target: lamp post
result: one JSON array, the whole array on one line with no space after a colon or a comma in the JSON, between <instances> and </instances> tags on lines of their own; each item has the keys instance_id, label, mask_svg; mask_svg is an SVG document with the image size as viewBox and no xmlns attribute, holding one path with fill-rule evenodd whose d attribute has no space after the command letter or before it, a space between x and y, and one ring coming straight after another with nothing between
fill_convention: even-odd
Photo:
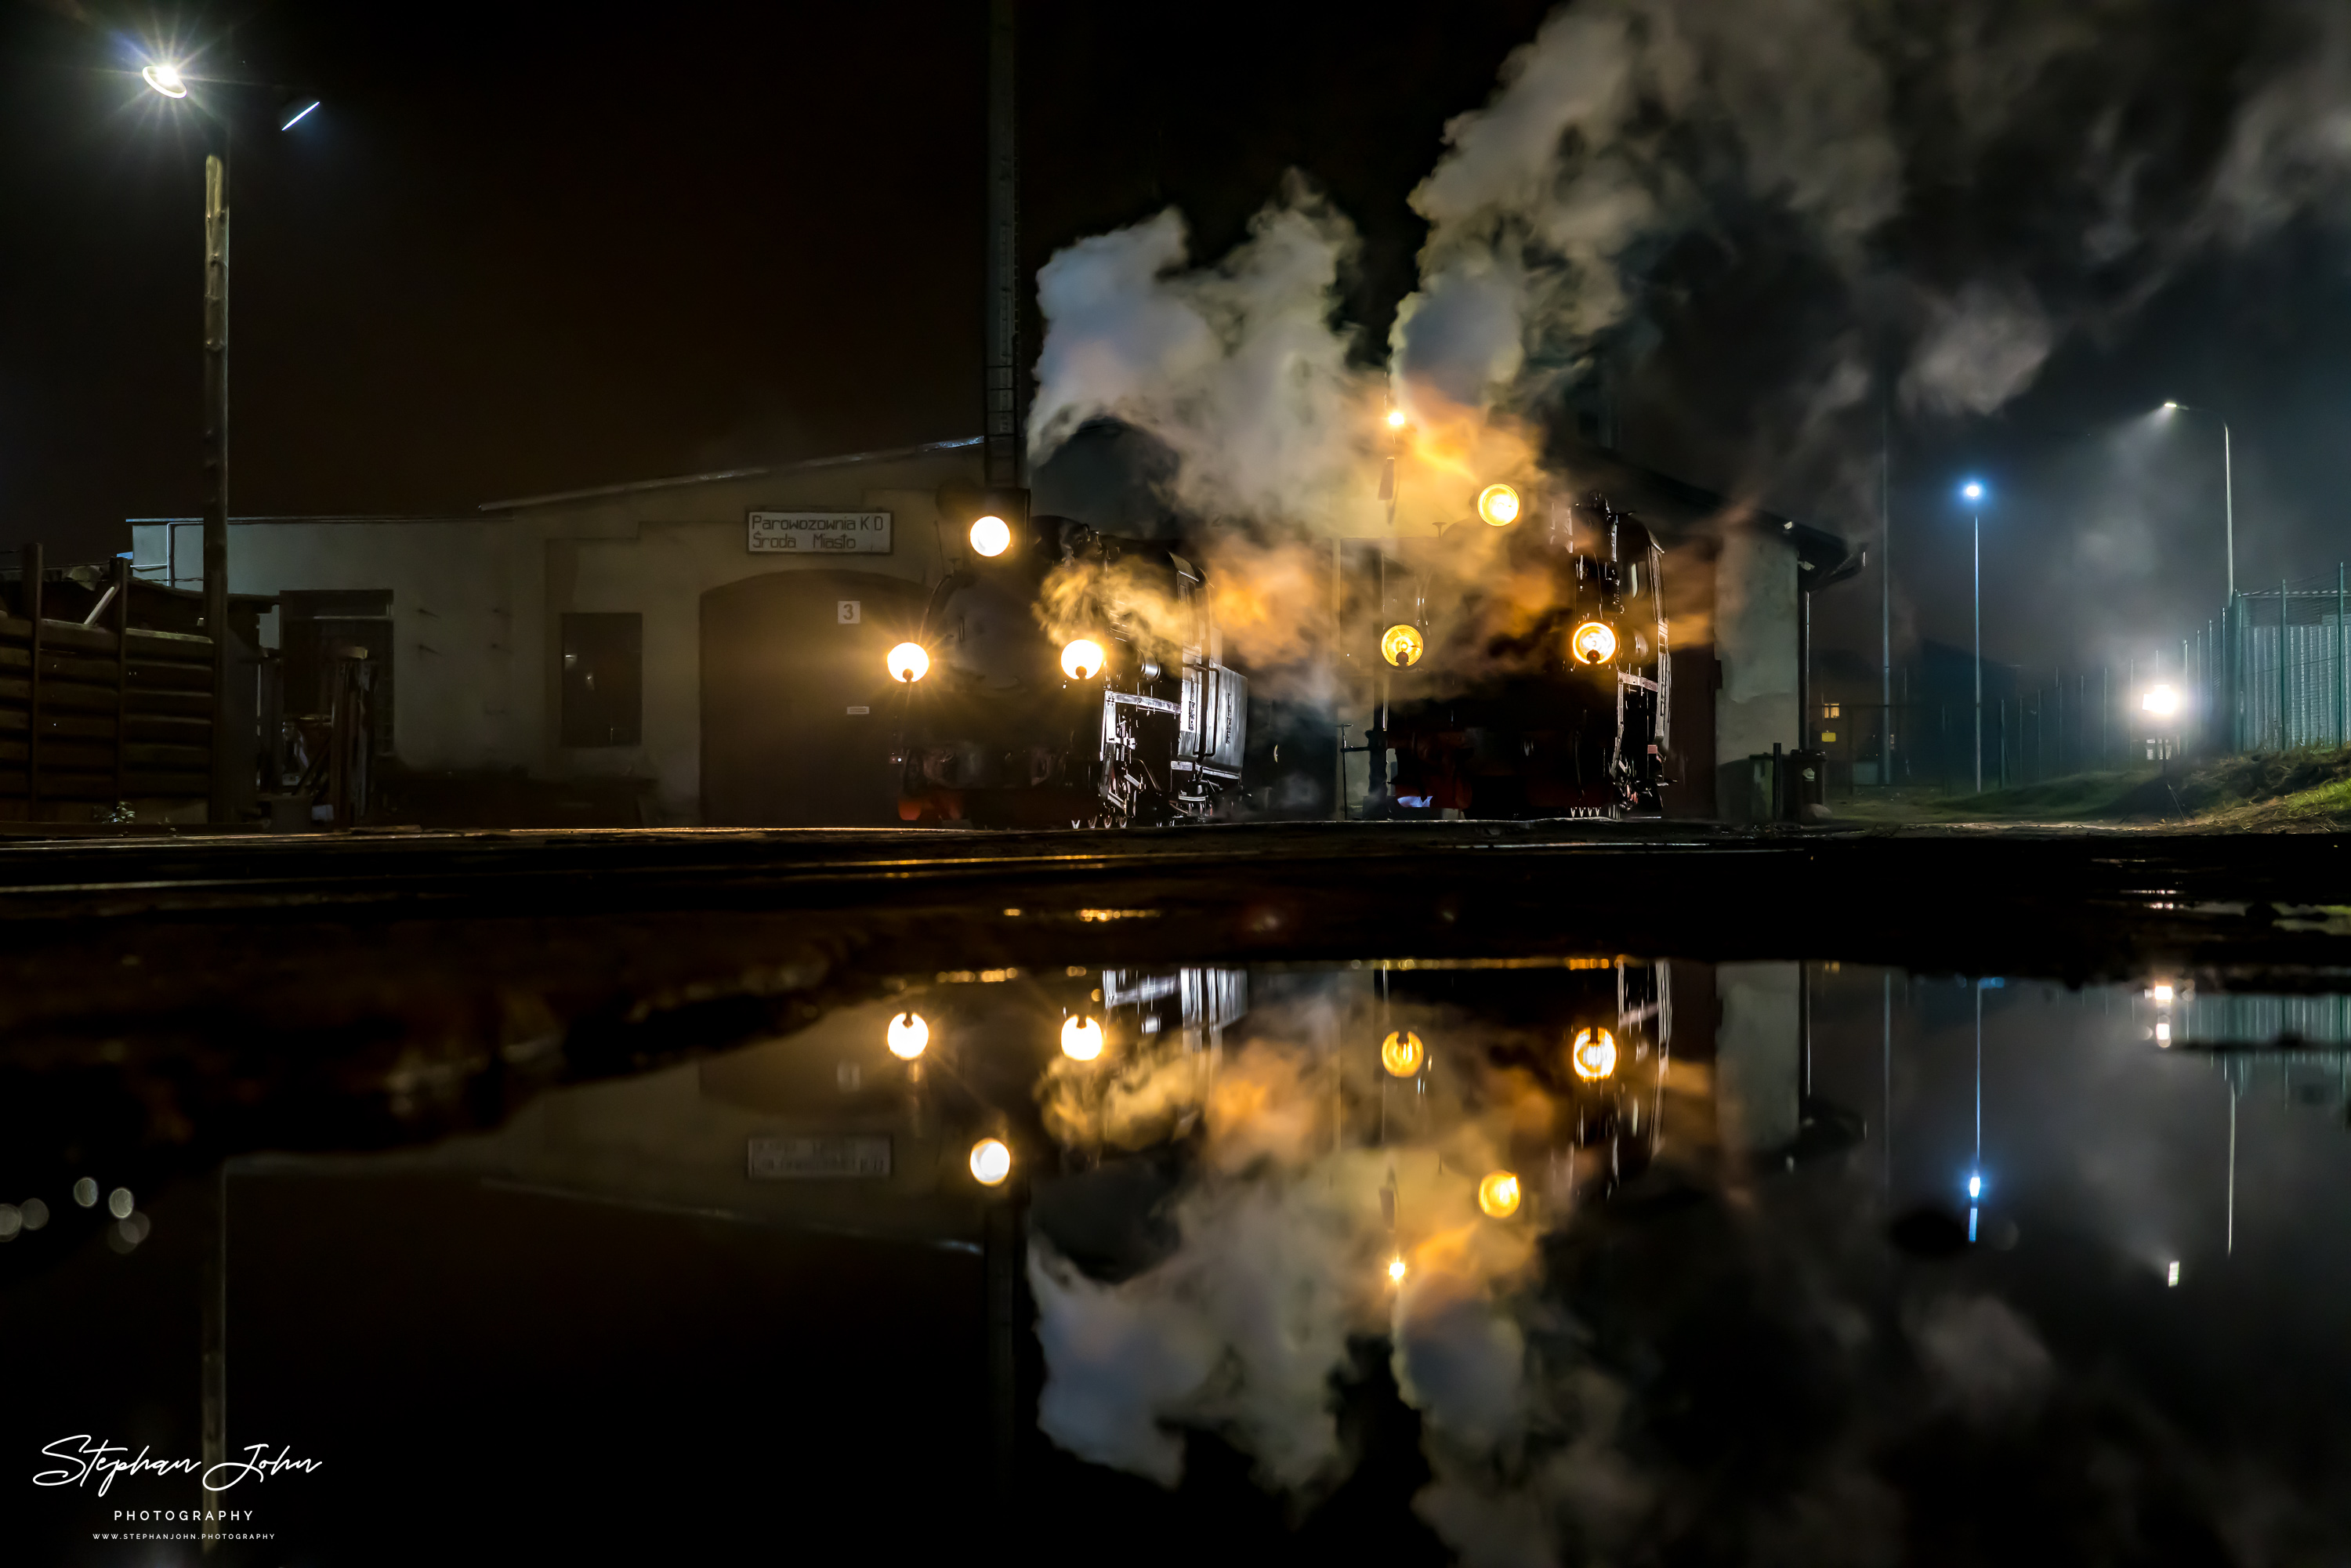
<instances>
[{"instance_id":1,"label":"lamp post","mask_svg":"<svg viewBox=\"0 0 2351 1568\"><path fill-rule=\"evenodd\" d=\"M2231 428L2225 415L2215 414L2221 422L2223 437L2224 515L2224 540L2228 601L2232 603L2234 596L2232 446ZM2211 410L2168 400L2163 405L2164 412L2171 413L2187 412L2213 413Z\"/></svg>"},{"instance_id":2,"label":"lamp post","mask_svg":"<svg viewBox=\"0 0 2351 1568\"><path fill-rule=\"evenodd\" d=\"M237 770L251 768L251 747L232 742L236 707L231 697L232 665L228 607L228 357L229 256L228 124L225 116L207 110L201 98L191 106L203 116L207 148L204 162L204 402L202 538L205 629L212 641L211 750L207 820L215 826L231 821L238 797ZM161 62L143 67L140 77L152 91L175 103L189 102L193 82L179 64ZM288 131L319 106L316 98L301 97L287 103L278 129Z\"/></svg>"},{"instance_id":3,"label":"lamp post","mask_svg":"<svg viewBox=\"0 0 2351 1568\"><path fill-rule=\"evenodd\" d=\"M1974 718L1974 790L1980 795L1982 789L1982 706L1980 597L1980 504L1985 494L1985 487L1980 481L1969 480L1961 487L1960 494L1971 506L1973 536Z\"/></svg>"}]
</instances>

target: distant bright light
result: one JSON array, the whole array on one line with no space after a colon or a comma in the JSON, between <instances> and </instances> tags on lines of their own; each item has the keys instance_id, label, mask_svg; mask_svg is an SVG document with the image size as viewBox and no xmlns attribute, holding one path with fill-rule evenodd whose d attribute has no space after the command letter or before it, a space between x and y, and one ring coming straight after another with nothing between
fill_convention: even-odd
<instances>
[{"instance_id":1,"label":"distant bright light","mask_svg":"<svg viewBox=\"0 0 2351 1568\"><path fill-rule=\"evenodd\" d=\"M1980 1197L1981 1181L1980 1175L1971 1175L1968 1183L1969 1196L1972 1201Z\"/></svg>"},{"instance_id":2,"label":"distant bright light","mask_svg":"<svg viewBox=\"0 0 2351 1568\"><path fill-rule=\"evenodd\" d=\"M887 667L893 679L904 684L919 681L927 672L929 662L927 653L918 643L908 642L895 645L887 655Z\"/></svg>"},{"instance_id":3,"label":"distant bright light","mask_svg":"<svg viewBox=\"0 0 2351 1568\"><path fill-rule=\"evenodd\" d=\"M2178 1260L2172 1260L2168 1264L2167 1276L2167 1284L2170 1287L2177 1287L2180 1281L2181 1272L2181 1263Z\"/></svg>"},{"instance_id":4,"label":"distant bright light","mask_svg":"<svg viewBox=\"0 0 2351 1568\"><path fill-rule=\"evenodd\" d=\"M1061 664L1066 675L1072 680L1086 680L1100 673L1105 663L1104 650L1095 641L1081 638L1068 643L1061 651Z\"/></svg>"},{"instance_id":5,"label":"distant bright light","mask_svg":"<svg viewBox=\"0 0 2351 1568\"><path fill-rule=\"evenodd\" d=\"M2176 993L2173 986L2164 983L2158 983L2152 988L2152 997L2157 1003L2168 1005L2174 1000Z\"/></svg>"},{"instance_id":6,"label":"distant bright light","mask_svg":"<svg viewBox=\"0 0 2351 1568\"><path fill-rule=\"evenodd\" d=\"M187 96L188 89L181 71L176 66L167 63L142 67L141 76L145 82L155 91L168 98L178 99Z\"/></svg>"},{"instance_id":7,"label":"distant bright light","mask_svg":"<svg viewBox=\"0 0 2351 1568\"><path fill-rule=\"evenodd\" d=\"M2166 401L2162 407L2168 411L2178 411L2184 405L2173 401ZM2175 1262L2172 1266L2176 1283L2176 1277L2178 1266Z\"/></svg>"},{"instance_id":8,"label":"distant bright light","mask_svg":"<svg viewBox=\"0 0 2351 1568\"><path fill-rule=\"evenodd\" d=\"M1611 1076L1617 1063L1618 1051L1614 1038L1607 1029L1595 1027L1582 1030L1574 1040L1571 1051L1572 1065L1577 1075L1587 1082L1597 1082Z\"/></svg>"},{"instance_id":9,"label":"distant bright light","mask_svg":"<svg viewBox=\"0 0 2351 1568\"><path fill-rule=\"evenodd\" d=\"M1506 485L1489 485L1478 493L1478 515L1499 528L1506 528L1519 520L1519 493Z\"/></svg>"},{"instance_id":10,"label":"distant bright light","mask_svg":"<svg viewBox=\"0 0 2351 1568\"><path fill-rule=\"evenodd\" d=\"M921 1056L926 1048L929 1033L927 1023L918 1013L904 1012L892 1019L887 1028L887 1045L892 1053L902 1060L910 1061Z\"/></svg>"},{"instance_id":11,"label":"distant bright light","mask_svg":"<svg viewBox=\"0 0 2351 1568\"><path fill-rule=\"evenodd\" d=\"M1011 1153L1008 1145L998 1139L989 1138L977 1143L972 1148L969 1157L969 1167L975 1179L984 1186L993 1186L1001 1184L1008 1176L1012 1162Z\"/></svg>"},{"instance_id":12,"label":"distant bright light","mask_svg":"<svg viewBox=\"0 0 2351 1568\"><path fill-rule=\"evenodd\" d=\"M281 124L281 131L287 131L321 106L320 101L315 99L308 99L288 104L284 111L289 115Z\"/></svg>"},{"instance_id":13,"label":"distant bright light","mask_svg":"<svg viewBox=\"0 0 2351 1568\"><path fill-rule=\"evenodd\" d=\"M969 530L969 540L974 550L983 557L993 558L1002 555L1010 546L1011 531L1008 523L1001 517L987 515L976 519Z\"/></svg>"},{"instance_id":14,"label":"distant bright light","mask_svg":"<svg viewBox=\"0 0 2351 1568\"><path fill-rule=\"evenodd\" d=\"M1984 487L1980 482L1969 481L1962 486L1961 493L1963 497L1970 501L1980 500L1984 493Z\"/></svg>"},{"instance_id":15,"label":"distant bright light","mask_svg":"<svg viewBox=\"0 0 2351 1568\"><path fill-rule=\"evenodd\" d=\"M1481 1179L1478 1190L1478 1202L1482 1211L1490 1218L1504 1218L1515 1213L1520 1203L1520 1184L1517 1176L1510 1171L1498 1170L1489 1173Z\"/></svg>"},{"instance_id":16,"label":"distant bright light","mask_svg":"<svg viewBox=\"0 0 2351 1568\"><path fill-rule=\"evenodd\" d=\"M2179 706L2179 693L2167 685L2159 685L2149 689L2143 695L2142 706L2145 711L2158 717L2169 717L2176 714Z\"/></svg>"},{"instance_id":17,"label":"distant bright light","mask_svg":"<svg viewBox=\"0 0 2351 1568\"><path fill-rule=\"evenodd\" d=\"M2168 1022L2159 1020L2155 1027L2155 1037L2159 1044L2168 1045L2172 1037L2171 1026Z\"/></svg>"},{"instance_id":18,"label":"distant bright light","mask_svg":"<svg viewBox=\"0 0 2351 1568\"><path fill-rule=\"evenodd\" d=\"M1102 1027L1095 1019L1081 1016L1072 1016L1065 1020L1061 1032L1061 1049L1064 1054L1074 1061L1090 1061L1097 1059L1102 1053L1103 1042Z\"/></svg>"},{"instance_id":19,"label":"distant bright light","mask_svg":"<svg viewBox=\"0 0 2351 1568\"><path fill-rule=\"evenodd\" d=\"M1406 416L1401 408L1389 410L1384 421L1391 429L1403 429L1406 423Z\"/></svg>"},{"instance_id":20,"label":"distant bright light","mask_svg":"<svg viewBox=\"0 0 2351 1568\"><path fill-rule=\"evenodd\" d=\"M1400 1255L1392 1259L1387 1270L1388 1275L1392 1281L1400 1282L1405 1279L1407 1271L1406 1264Z\"/></svg>"}]
</instances>

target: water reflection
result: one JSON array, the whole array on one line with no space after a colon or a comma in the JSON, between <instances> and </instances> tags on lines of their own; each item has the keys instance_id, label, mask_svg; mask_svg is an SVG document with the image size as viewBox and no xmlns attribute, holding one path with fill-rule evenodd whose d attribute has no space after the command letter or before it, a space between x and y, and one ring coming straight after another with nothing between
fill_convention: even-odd
<instances>
[{"instance_id":1,"label":"water reflection","mask_svg":"<svg viewBox=\"0 0 2351 1568\"><path fill-rule=\"evenodd\" d=\"M2185 974L2105 989L1795 963L1702 963L1608 956L1570 959L926 971L741 1051L539 1095L496 1131L403 1151L239 1159L226 1182L229 1438L294 1437L340 1463L287 1538L348 1546L347 1519L401 1497L402 1457L459 1410L554 1457L530 1474L545 1497L593 1502L591 1452L690 1428L741 1465L863 1510L874 1531L952 1545L958 1509L893 1510L907 1465L966 1498L1012 1487L1037 1517L1151 1561L1251 1549L1487 1562L1974 1561L2012 1552L2106 1559L2334 1560L2351 1543L2351 1450L2326 1392L2346 1386L2351 1188L2343 998L2240 993ZM203 1222L180 1198L57 1172L49 1204L0 1211L18 1333L66 1332L96 1300L130 1327L194 1289L157 1284ZM86 1385L33 1368L21 1386L24 1430L103 1426ZM639 1500L670 1547L698 1541L689 1489L653 1479ZM145 1440L186 1448L167 1408Z\"/></svg>"}]
</instances>

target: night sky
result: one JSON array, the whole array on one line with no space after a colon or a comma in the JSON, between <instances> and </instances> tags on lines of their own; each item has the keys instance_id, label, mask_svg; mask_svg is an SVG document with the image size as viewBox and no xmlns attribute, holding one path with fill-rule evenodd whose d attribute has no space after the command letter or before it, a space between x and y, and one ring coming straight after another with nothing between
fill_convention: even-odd
<instances>
[{"instance_id":1,"label":"night sky","mask_svg":"<svg viewBox=\"0 0 2351 1568\"><path fill-rule=\"evenodd\" d=\"M173 48L209 74L306 86L326 107L282 136L266 89L241 99L235 157L234 511L425 512L554 489L977 434L986 5L271 5L170 13L63 0L5 0L0 38L0 546L37 538L68 559L127 547L122 517L197 509L201 155L185 121L137 82L138 63ZM2227 410L2235 426L2240 586L2325 571L2351 549L2342 511L2351 380L2342 185L2322 170L2252 235L2210 235L2199 201L2220 179L2231 127L2285 73L2310 73L2316 8L1855 5L1896 89L1890 111L1907 162L1903 208L1872 237L1884 274L1955 291L1975 281L2034 290L2056 327L2053 352L2021 394L1985 414L1938 413L1897 395L1917 320L1818 269L1768 203L1729 203L1643 261L1638 329L1622 336L1624 444L1633 457L1873 541L1879 403L1888 405L1899 636L1967 639L1967 520L1953 489L1970 473L1994 488L1985 519L1987 653L2040 666L2149 653L2218 610L2222 579L2218 423L2143 417L2167 397ZM1373 358L1414 275L1425 227L1405 201L1439 156L1446 120L1487 101L1505 56L1533 35L1551 7L1035 4L1022 7L1023 253L1031 270L1063 245L1176 204L1191 221L1196 260L1221 255L1292 166L1314 179L1364 236L1341 308ZM1822 346L1861 335L1883 387L1840 413L1827 442L1794 440ZM1819 601L1822 643L1876 653L1878 577L1872 570ZM2101 170L2128 170L2136 250L2105 261L2083 157L2095 142ZM2279 112L2323 120L2351 104L2324 70ZM2014 47L2056 16L2074 31L2066 47Z\"/></svg>"}]
</instances>

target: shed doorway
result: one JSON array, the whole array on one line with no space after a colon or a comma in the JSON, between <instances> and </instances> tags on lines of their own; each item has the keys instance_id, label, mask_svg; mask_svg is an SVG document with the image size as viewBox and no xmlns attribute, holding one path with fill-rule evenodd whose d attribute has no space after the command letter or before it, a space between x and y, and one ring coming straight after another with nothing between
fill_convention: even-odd
<instances>
[{"instance_id":1,"label":"shed doorway","mask_svg":"<svg viewBox=\"0 0 2351 1568\"><path fill-rule=\"evenodd\" d=\"M700 604L702 821L714 826L897 826L896 788L888 762L895 694L884 663L890 647L916 635L928 593L922 584L870 572L816 570L778 572L742 580L705 592Z\"/></svg>"}]
</instances>

